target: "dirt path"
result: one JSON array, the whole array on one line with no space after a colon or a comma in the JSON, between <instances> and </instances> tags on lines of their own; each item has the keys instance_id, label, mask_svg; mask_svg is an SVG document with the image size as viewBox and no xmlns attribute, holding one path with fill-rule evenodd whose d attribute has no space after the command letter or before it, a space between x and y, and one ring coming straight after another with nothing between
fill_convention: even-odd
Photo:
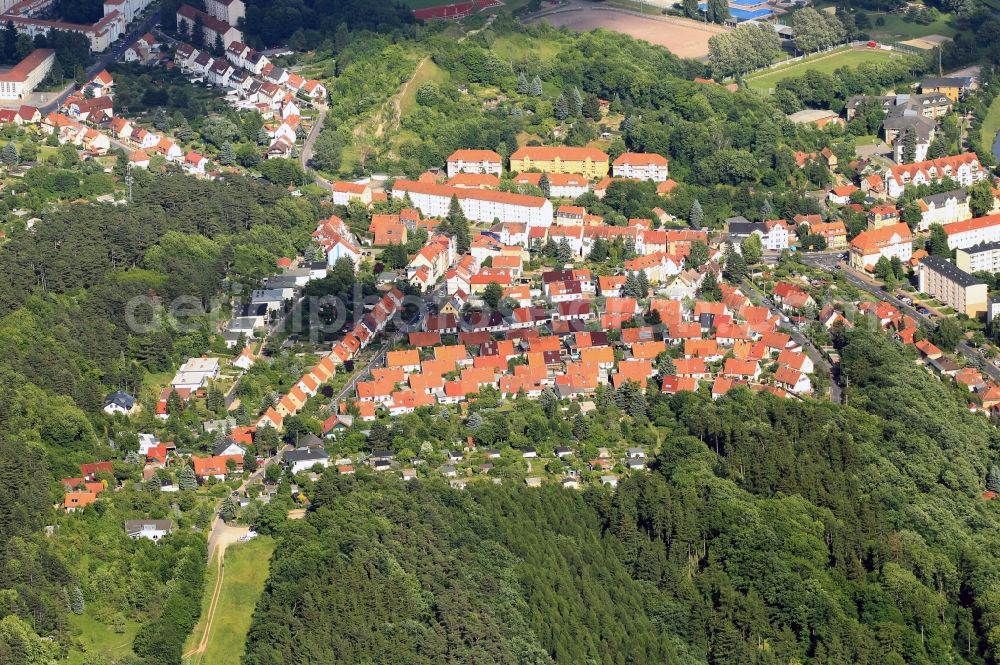
<instances>
[{"instance_id":1,"label":"dirt path","mask_svg":"<svg viewBox=\"0 0 1000 665\"><path fill-rule=\"evenodd\" d=\"M399 129L401 118L401 103L408 91L410 87L417 78L421 70L430 60L430 56L426 56L420 60L411 77L401 89L397 95L389 100L393 110L391 121L391 132Z\"/></svg>"},{"instance_id":2,"label":"dirt path","mask_svg":"<svg viewBox=\"0 0 1000 665\"><path fill-rule=\"evenodd\" d=\"M195 655L204 653L208 645L223 584L225 571L224 566L225 552L228 546L238 542L240 537L248 533L249 527L238 527L226 525L220 520L220 524L213 528L209 544L209 554L210 562L215 557L217 575L208 610L206 616L202 618L204 628L198 646L184 654L182 658L190 658Z\"/></svg>"}]
</instances>

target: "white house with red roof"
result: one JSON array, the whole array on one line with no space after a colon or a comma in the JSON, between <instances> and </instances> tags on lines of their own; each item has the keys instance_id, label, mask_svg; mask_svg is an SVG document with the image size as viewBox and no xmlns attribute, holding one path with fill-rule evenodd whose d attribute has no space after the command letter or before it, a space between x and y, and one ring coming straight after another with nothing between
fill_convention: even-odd
<instances>
[{"instance_id":1,"label":"white house with red roof","mask_svg":"<svg viewBox=\"0 0 1000 665\"><path fill-rule=\"evenodd\" d=\"M651 180L655 182L665 182L669 177L668 159L661 155L653 153L637 153L627 152L620 155L612 163L612 177L642 180Z\"/></svg>"},{"instance_id":2,"label":"white house with red roof","mask_svg":"<svg viewBox=\"0 0 1000 665\"><path fill-rule=\"evenodd\" d=\"M94 78L89 81L85 88L90 88L94 97L100 97L113 94L114 82L113 78L107 70L101 70Z\"/></svg>"},{"instance_id":3,"label":"white house with red roof","mask_svg":"<svg viewBox=\"0 0 1000 665\"><path fill-rule=\"evenodd\" d=\"M202 155L194 151L190 151L185 155L182 167L186 173L192 174L203 175L206 171L206 167L208 163L208 159Z\"/></svg>"},{"instance_id":4,"label":"white house with red roof","mask_svg":"<svg viewBox=\"0 0 1000 665\"><path fill-rule=\"evenodd\" d=\"M854 268L860 270L869 270L873 268L880 258L885 257L890 260L896 256L905 264L911 258L913 237L912 233L906 223L897 224L866 231L859 234L850 242L850 265Z\"/></svg>"},{"instance_id":5,"label":"white house with red roof","mask_svg":"<svg viewBox=\"0 0 1000 665\"><path fill-rule=\"evenodd\" d=\"M355 200L360 202L367 206L371 204L372 198L372 194L370 186L366 183L356 183L339 181L332 184L332 200L335 205L348 205L351 201Z\"/></svg>"},{"instance_id":6,"label":"white house with red roof","mask_svg":"<svg viewBox=\"0 0 1000 665\"><path fill-rule=\"evenodd\" d=\"M947 236L949 249L964 249L986 243L992 243L1000 241L1000 214L994 214L943 225L943 228Z\"/></svg>"},{"instance_id":7,"label":"white house with red roof","mask_svg":"<svg viewBox=\"0 0 1000 665\"><path fill-rule=\"evenodd\" d=\"M887 195L892 198L898 198L907 186L917 186L921 184L934 184L942 182L946 178L952 178L959 186L967 187L986 178L988 174L980 162L977 153L967 152L959 155L895 166L888 169L883 174Z\"/></svg>"},{"instance_id":8,"label":"white house with red roof","mask_svg":"<svg viewBox=\"0 0 1000 665\"><path fill-rule=\"evenodd\" d=\"M472 222L491 223L496 219L526 224L530 227L548 227L553 223L552 202L542 197L488 190L455 188L450 186L401 179L394 182L392 193L393 198L409 197L414 206L426 217L446 218L453 197L457 199L466 218Z\"/></svg>"},{"instance_id":9,"label":"white house with red roof","mask_svg":"<svg viewBox=\"0 0 1000 665\"><path fill-rule=\"evenodd\" d=\"M130 154L129 161L133 166L141 168L148 169L150 162L150 157L144 150L136 150Z\"/></svg>"},{"instance_id":10,"label":"white house with red roof","mask_svg":"<svg viewBox=\"0 0 1000 665\"><path fill-rule=\"evenodd\" d=\"M447 159L447 173L450 178L460 173L490 174L500 176L502 172L502 157L493 150L463 150L454 151Z\"/></svg>"}]
</instances>

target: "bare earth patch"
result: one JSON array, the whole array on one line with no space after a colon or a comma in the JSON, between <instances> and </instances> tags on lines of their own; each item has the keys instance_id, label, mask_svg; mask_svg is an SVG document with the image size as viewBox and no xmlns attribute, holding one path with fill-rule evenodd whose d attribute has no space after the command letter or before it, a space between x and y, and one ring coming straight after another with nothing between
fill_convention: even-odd
<instances>
[{"instance_id":1,"label":"bare earth patch","mask_svg":"<svg viewBox=\"0 0 1000 665\"><path fill-rule=\"evenodd\" d=\"M676 55L683 58L706 58L709 52L708 41L712 36L726 31L725 27L672 17L647 17L607 8L598 9L585 7L570 11L548 14L540 19L548 22L555 27L566 27L575 31L584 32L599 28L616 31L666 48Z\"/></svg>"}]
</instances>

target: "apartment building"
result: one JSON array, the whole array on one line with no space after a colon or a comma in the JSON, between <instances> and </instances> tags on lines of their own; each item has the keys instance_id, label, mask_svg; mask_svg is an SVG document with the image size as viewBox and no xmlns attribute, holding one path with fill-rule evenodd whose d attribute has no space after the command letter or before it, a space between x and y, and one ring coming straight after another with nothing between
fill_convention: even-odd
<instances>
[{"instance_id":1,"label":"apartment building","mask_svg":"<svg viewBox=\"0 0 1000 665\"><path fill-rule=\"evenodd\" d=\"M928 294L959 312L974 318L987 310L988 298L988 288L986 283L961 269L954 264L938 256L928 256L921 260L918 269L918 287L920 292Z\"/></svg>"}]
</instances>

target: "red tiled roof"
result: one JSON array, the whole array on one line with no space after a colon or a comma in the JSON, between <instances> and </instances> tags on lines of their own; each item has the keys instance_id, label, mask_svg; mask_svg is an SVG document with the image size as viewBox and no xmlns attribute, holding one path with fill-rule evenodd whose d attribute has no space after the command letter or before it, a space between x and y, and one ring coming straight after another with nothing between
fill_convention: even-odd
<instances>
[{"instance_id":1,"label":"red tiled roof","mask_svg":"<svg viewBox=\"0 0 1000 665\"><path fill-rule=\"evenodd\" d=\"M452 153L447 159L447 161L483 162L486 161L500 163L502 159L499 154L491 150L483 150L461 149Z\"/></svg>"},{"instance_id":2,"label":"red tiled roof","mask_svg":"<svg viewBox=\"0 0 1000 665\"><path fill-rule=\"evenodd\" d=\"M23 82L27 80L31 73L45 61L49 57L55 54L55 50L38 48L30 53L16 65L4 73L0 74L0 82Z\"/></svg>"},{"instance_id":3,"label":"red tiled roof","mask_svg":"<svg viewBox=\"0 0 1000 665\"><path fill-rule=\"evenodd\" d=\"M450 197L455 196L460 200L465 199L489 201L506 204L537 208L543 207L547 201L544 197L540 197L506 192L488 190L457 188L446 185L405 180L397 180L393 188L402 191L435 196Z\"/></svg>"},{"instance_id":4,"label":"red tiled roof","mask_svg":"<svg viewBox=\"0 0 1000 665\"><path fill-rule=\"evenodd\" d=\"M622 154L614 160L613 165L623 165L644 166L649 165L666 166L668 162L667 158L655 153L639 153L627 152Z\"/></svg>"}]
</instances>

